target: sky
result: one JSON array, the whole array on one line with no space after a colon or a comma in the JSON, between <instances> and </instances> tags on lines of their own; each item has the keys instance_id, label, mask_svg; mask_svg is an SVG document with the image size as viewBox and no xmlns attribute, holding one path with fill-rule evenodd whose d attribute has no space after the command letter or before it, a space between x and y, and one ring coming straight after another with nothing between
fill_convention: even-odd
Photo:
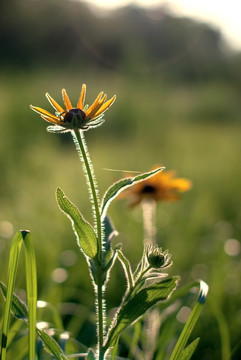
<instances>
[{"instance_id":1,"label":"sky","mask_svg":"<svg viewBox=\"0 0 241 360\"><path fill-rule=\"evenodd\" d=\"M171 9L174 14L184 16L189 16L202 21L209 23L219 29L220 29L224 37L232 48L235 50L241 51L241 22L240 18L241 14L241 0L166 0L86 0L84 1L90 4L94 4L100 7L113 9L123 5L134 4L145 6L167 5Z\"/></svg>"}]
</instances>

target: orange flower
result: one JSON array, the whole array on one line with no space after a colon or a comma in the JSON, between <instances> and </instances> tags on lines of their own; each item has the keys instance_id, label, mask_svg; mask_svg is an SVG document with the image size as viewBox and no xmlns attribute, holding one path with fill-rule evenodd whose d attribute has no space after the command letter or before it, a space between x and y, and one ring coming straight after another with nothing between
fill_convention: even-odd
<instances>
[{"instance_id":1,"label":"orange flower","mask_svg":"<svg viewBox=\"0 0 241 360\"><path fill-rule=\"evenodd\" d=\"M130 199L130 206L132 207L137 205L146 200L163 201L176 201L180 199L180 193L187 191L193 186L190 180L183 178L175 178L175 171L160 171L155 175L145 180L139 182L129 188L122 193L119 198L126 198ZM159 166L155 166L154 168L161 167Z\"/></svg>"},{"instance_id":2,"label":"orange flower","mask_svg":"<svg viewBox=\"0 0 241 360\"><path fill-rule=\"evenodd\" d=\"M65 107L65 109L60 106L47 92L46 95L47 98L55 110L55 115L41 108L34 106L30 105L31 109L39 113L44 120L55 125L56 126L51 128L54 132L54 127L57 131L62 132L69 131L73 129L77 129L86 130L96 127L100 125L104 122L103 115L106 110L110 107L115 100L116 96L113 96L110 100L106 101L107 96L101 91L91 106L84 106L85 97L86 91L86 86L87 85L83 84L79 99L76 107L73 107L67 94L65 89L62 90L62 94Z\"/></svg>"}]
</instances>

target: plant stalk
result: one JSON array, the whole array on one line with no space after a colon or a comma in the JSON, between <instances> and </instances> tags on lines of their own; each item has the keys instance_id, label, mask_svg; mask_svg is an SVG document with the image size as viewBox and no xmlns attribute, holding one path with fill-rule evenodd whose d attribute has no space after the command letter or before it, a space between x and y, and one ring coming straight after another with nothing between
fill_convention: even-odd
<instances>
[{"instance_id":1,"label":"plant stalk","mask_svg":"<svg viewBox=\"0 0 241 360\"><path fill-rule=\"evenodd\" d=\"M156 202L153 200L145 200L142 202L143 220L144 240L144 246L149 245L155 245L156 243L156 228L155 224L156 206Z\"/></svg>"},{"instance_id":2,"label":"plant stalk","mask_svg":"<svg viewBox=\"0 0 241 360\"><path fill-rule=\"evenodd\" d=\"M74 140L75 144L81 160L83 163L84 171L87 178L87 182L89 189L91 200L93 204L94 214L94 219L96 223L96 227L98 246L98 281L96 294L97 298L97 306L98 328L98 356L99 360L103 360L104 358L103 348L104 330L104 315L103 298L102 269L102 232L100 211L99 207L98 194L98 190L97 185L95 181L94 173L89 155L87 146L85 140L83 131L76 130L72 133Z\"/></svg>"}]
</instances>

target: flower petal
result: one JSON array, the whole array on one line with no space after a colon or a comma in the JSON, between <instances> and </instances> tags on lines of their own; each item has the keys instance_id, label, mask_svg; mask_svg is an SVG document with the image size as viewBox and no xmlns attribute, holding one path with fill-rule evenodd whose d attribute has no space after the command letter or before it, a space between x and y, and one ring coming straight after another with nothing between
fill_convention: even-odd
<instances>
[{"instance_id":1,"label":"flower petal","mask_svg":"<svg viewBox=\"0 0 241 360\"><path fill-rule=\"evenodd\" d=\"M171 186L177 190L181 192L187 191L187 190L191 189L192 185L192 182L187 179L183 178L176 178L178 179L173 179L171 183Z\"/></svg>"},{"instance_id":2,"label":"flower petal","mask_svg":"<svg viewBox=\"0 0 241 360\"><path fill-rule=\"evenodd\" d=\"M98 105L100 101L100 100L104 94L103 91L99 93L99 94L91 106L87 109L86 113L86 117L89 119L91 118L91 114L95 113L96 111L96 107L100 108L98 106Z\"/></svg>"},{"instance_id":3,"label":"flower petal","mask_svg":"<svg viewBox=\"0 0 241 360\"><path fill-rule=\"evenodd\" d=\"M62 94L64 103L67 111L68 111L73 108L73 107L67 94L65 89L62 89Z\"/></svg>"},{"instance_id":4,"label":"flower petal","mask_svg":"<svg viewBox=\"0 0 241 360\"><path fill-rule=\"evenodd\" d=\"M56 120L48 116L42 115L40 116L46 121L54 124L61 125L62 125L62 122L58 120Z\"/></svg>"},{"instance_id":5,"label":"flower petal","mask_svg":"<svg viewBox=\"0 0 241 360\"><path fill-rule=\"evenodd\" d=\"M97 117L108 109L112 104L115 100L116 98L115 94L112 98L102 105L100 109L95 113L94 117Z\"/></svg>"},{"instance_id":6,"label":"flower petal","mask_svg":"<svg viewBox=\"0 0 241 360\"><path fill-rule=\"evenodd\" d=\"M79 100L77 106L77 108L81 109L82 110L83 110L85 98L86 90L86 85L84 84L83 83L82 87Z\"/></svg>"},{"instance_id":7,"label":"flower petal","mask_svg":"<svg viewBox=\"0 0 241 360\"><path fill-rule=\"evenodd\" d=\"M30 105L30 108L40 114L48 117L54 120L58 120L59 121L57 116L54 115L49 112L48 111L41 108Z\"/></svg>"},{"instance_id":8,"label":"flower petal","mask_svg":"<svg viewBox=\"0 0 241 360\"><path fill-rule=\"evenodd\" d=\"M99 99L98 103L94 106L93 105L86 111L86 115L87 119L93 119L97 117L95 115L96 113L101 107L105 101L107 97L107 96L105 93L103 97Z\"/></svg>"},{"instance_id":9,"label":"flower petal","mask_svg":"<svg viewBox=\"0 0 241 360\"><path fill-rule=\"evenodd\" d=\"M45 94L47 98L56 111L60 113L65 111L64 110L49 94L50 93L47 93Z\"/></svg>"}]
</instances>

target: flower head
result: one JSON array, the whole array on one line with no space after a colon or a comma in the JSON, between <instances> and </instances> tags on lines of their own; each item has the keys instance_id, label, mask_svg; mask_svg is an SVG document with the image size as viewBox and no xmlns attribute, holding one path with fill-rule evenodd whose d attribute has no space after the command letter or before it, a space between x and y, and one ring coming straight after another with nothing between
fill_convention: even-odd
<instances>
[{"instance_id":1,"label":"flower head","mask_svg":"<svg viewBox=\"0 0 241 360\"><path fill-rule=\"evenodd\" d=\"M31 109L32 109L41 115L42 118L48 122L53 124L56 126L48 128L50 131L65 132L74 129L88 130L89 128L93 128L99 126L104 122L103 115L106 110L110 107L115 100L116 96L113 96L110 100L106 101L107 96L101 91L91 106L84 105L86 90L86 86L87 85L83 84L78 102L76 107L73 107L65 89L62 90L62 94L65 107L65 109L60 106L47 92L46 95L47 98L55 110L55 114L53 114L48 111L38 107L30 105Z\"/></svg>"},{"instance_id":2,"label":"flower head","mask_svg":"<svg viewBox=\"0 0 241 360\"><path fill-rule=\"evenodd\" d=\"M180 193L187 191L191 188L192 184L190 180L183 178L175 178L175 171L161 171L155 175L145 180L139 182L129 188L123 192L120 198L130 198L130 207L135 206L146 200L163 201L176 201L180 199Z\"/></svg>"},{"instance_id":3,"label":"flower head","mask_svg":"<svg viewBox=\"0 0 241 360\"><path fill-rule=\"evenodd\" d=\"M150 245L146 247L146 253L147 261L152 268L157 269L163 269L168 267L172 265L171 256L171 255L167 250L163 252L161 247L159 247L156 245Z\"/></svg>"}]
</instances>

